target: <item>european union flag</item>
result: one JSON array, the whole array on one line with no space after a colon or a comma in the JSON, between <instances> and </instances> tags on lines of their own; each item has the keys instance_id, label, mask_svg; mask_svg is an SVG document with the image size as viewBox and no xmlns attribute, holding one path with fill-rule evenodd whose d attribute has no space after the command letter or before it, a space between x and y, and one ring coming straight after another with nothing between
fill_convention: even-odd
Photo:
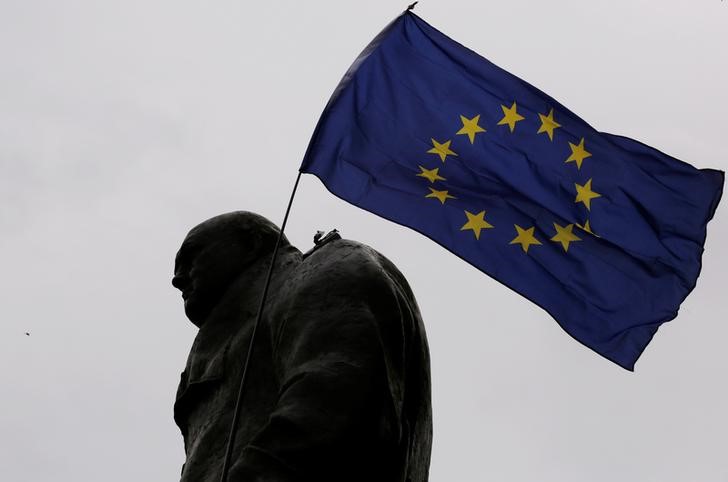
<instances>
[{"instance_id":1,"label":"european union flag","mask_svg":"<svg viewBox=\"0 0 728 482\"><path fill-rule=\"evenodd\" d=\"M680 304L694 287L700 270L707 223L712 217L722 193L724 174L720 171L696 168L631 139L597 131L557 101L442 34L411 12L405 12L381 32L355 61L334 92L319 121L300 170L317 175L331 192L355 205L424 234L485 273L543 307L573 338L630 371L659 326L675 317Z\"/></svg>"}]
</instances>

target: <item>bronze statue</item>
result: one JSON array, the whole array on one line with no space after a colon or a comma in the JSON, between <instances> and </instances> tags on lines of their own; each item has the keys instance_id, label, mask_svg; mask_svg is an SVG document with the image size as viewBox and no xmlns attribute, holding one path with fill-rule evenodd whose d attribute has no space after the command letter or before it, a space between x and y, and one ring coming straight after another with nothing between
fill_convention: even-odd
<instances>
[{"instance_id":1,"label":"bronze statue","mask_svg":"<svg viewBox=\"0 0 728 482\"><path fill-rule=\"evenodd\" d=\"M432 434L430 392L429 355L423 323L414 297L404 277L390 261L371 248L353 241L338 239L318 246L316 250L304 256L283 237L252 355L228 481L263 482L425 482L428 478ZM240 211L213 217L189 231L176 257L173 285L182 291L187 317L199 328L177 394L173 415L184 437L186 459L181 478L183 482L218 482L243 365L267 271L279 230L270 221L256 214Z\"/></svg>"}]
</instances>

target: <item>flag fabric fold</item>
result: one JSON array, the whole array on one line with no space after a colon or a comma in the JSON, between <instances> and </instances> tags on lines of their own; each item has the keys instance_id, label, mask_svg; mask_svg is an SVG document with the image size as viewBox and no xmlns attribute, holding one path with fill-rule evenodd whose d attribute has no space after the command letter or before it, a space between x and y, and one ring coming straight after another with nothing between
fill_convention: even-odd
<instances>
[{"instance_id":1,"label":"flag fabric fold","mask_svg":"<svg viewBox=\"0 0 728 482\"><path fill-rule=\"evenodd\" d=\"M712 218L722 193L724 175L721 171L696 168L637 141L597 131L557 101L442 34L413 13L405 12L382 31L355 61L334 92L314 132L300 171L316 175L333 194L359 207L422 233L472 265L542 307L576 340L630 371L660 325L676 317L681 303L694 287L700 271L707 222Z\"/></svg>"}]
</instances>

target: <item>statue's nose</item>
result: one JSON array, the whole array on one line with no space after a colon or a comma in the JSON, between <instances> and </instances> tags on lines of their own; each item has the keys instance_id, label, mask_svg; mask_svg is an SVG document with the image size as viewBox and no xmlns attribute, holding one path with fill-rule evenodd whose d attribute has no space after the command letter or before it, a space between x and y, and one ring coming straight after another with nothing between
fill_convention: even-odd
<instances>
[{"instance_id":1,"label":"statue's nose","mask_svg":"<svg viewBox=\"0 0 728 482\"><path fill-rule=\"evenodd\" d=\"M175 274L173 278L172 279L172 285L176 288L180 290L184 290L184 289L188 283L187 278L179 274Z\"/></svg>"}]
</instances>

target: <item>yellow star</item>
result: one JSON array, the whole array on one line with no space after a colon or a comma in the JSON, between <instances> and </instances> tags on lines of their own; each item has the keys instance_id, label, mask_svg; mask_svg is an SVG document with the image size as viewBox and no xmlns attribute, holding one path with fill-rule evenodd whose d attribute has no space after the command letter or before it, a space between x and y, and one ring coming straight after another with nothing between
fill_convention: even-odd
<instances>
[{"instance_id":1,"label":"yellow star","mask_svg":"<svg viewBox=\"0 0 728 482\"><path fill-rule=\"evenodd\" d=\"M435 139L431 139L434 147L426 152L436 154L440 156L442 162L444 163L447 155L457 156L457 154L450 149L451 139L443 143L438 143Z\"/></svg>"},{"instance_id":2,"label":"yellow star","mask_svg":"<svg viewBox=\"0 0 728 482\"><path fill-rule=\"evenodd\" d=\"M432 183L438 180L447 180L438 174L439 168L427 169L421 166L418 166L421 171L417 176L426 178Z\"/></svg>"},{"instance_id":3,"label":"yellow star","mask_svg":"<svg viewBox=\"0 0 728 482\"><path fill-rule=\"evenodd\" d=\"M584 138L581 138L580 143L577 145L568 142L572 152L568 159L564 162L576 162L577 168L579 170L584 159L591 157L592 154L587 151L584 146Z\"/></svg>"},{"instance_id":4,"label":"yellow star","mask_svg":"<svg viewBox=\"0 0 728 482\"><path fill-rule=\"evenodd\" d=\"M514 225L517 232L517 236L508 244L520 244L526 254L530 245L541 245L542 243L534 237L534 233L535 227L531 227L527 229L524 229L517 225Z\"/></svg>"},{"instance_id":5,"label":"yellow star","mask_svg":"<svg viewBox=\"0 0 728 482\"><path fill-rule=\"evenodd\" d=\"M475 135L481 132L486 132L485 129L478 125L480 115L477 115L471 119L468 119L462 115L460 115L461 122L463 123L463 127L455 135L460 135L467 134L469 139L472 145L474 143Z\"/></svg>"},{"instance_id":6,"label":"yellow star","mask_svg":"<svg viewBox=\"0 0 728 482\"><path fill-rule=\"evenodd\" d=\"M569 224L565 227L560 226L556 223L553 223L554 227L556 230L556 235L549 239L553 241L561 243L563 248L566 253L569 247L569 243L575 241L581 241L581 239L572 233L574 224Z\"/></svg>"},{"instance_id":7,"label":"yellow star","mask_svg":"<svg viewBox=\"0 0 728 482\"><path fill-rule=\"evenodd\" d=\"M517 106L515 100L510 108L503 105L501 105L504 115L504 117L499 121L497 125L508 125L510 129L511 133L513 133L517 122L525 119L524 117L517 113Z\"/></svg>"},{"instance_id":8,"label":"yellow star","mask_svg":"<svg viewBox=\"0 0 728 482\"><path fill-rule=\"evenodd\" d=\"M475 214L465 211L465 213L468 219L467 223L461 227L461 231L466 230L471 230L474 232L476 239L479 239L479 236L482 229L488 229L494 227L484 219L485 211L482 211L477 214Z\"/></svg>"},{"instance_id":9,"label":"yellow star","mask_svg":"<svg viewBox=\"0 0 728 482\"><path fill-rule=\"evenodd\" d=\"M429 188L431 192L424 197L429 198L435 198L439 200L443 205L447 199L455 199L455 197L448 194L448 190L436 190L432 188Z\"/></svg>"},{"instance_id":10,"label":"yellow star","mask_svg":"<svg viewBox=\"0 0 728 482\"><path fill-rule=\"evenodd\" d=\"M556 122L553 117L553 107L548 115L538 114L541 121L541 125L537 133L547 133L551 141L553 141L553 135L555 129L562 126Z\"/></svg>"},{"instance_id":11,"label":"yellow star","mask_svg":"<svg viewBox=\"0 0 728 482\"><path fill-rule=\"evenodd\" d=\"M576 203L581 202L585 205L588 210L590 209L590 201L594 198L601 197L601 194L595 192L591 190L591 185L592 179L589 179L584 185L580 185L575 183L577 194L575 201Z\"/></svg>"},{"instance_id":12,"label":"yellow star","mask_svg":"<svg viewBox=\"0 0 728 482\"><path fill-rule=\"evenodd\" d=\"M591 230L591 229L589 220L587 219L584 224L584 225L577 223L576 224L579 228L590 234L591 234L596 237L601 237L597 235Z\"/></svg>"}]
</instances>

